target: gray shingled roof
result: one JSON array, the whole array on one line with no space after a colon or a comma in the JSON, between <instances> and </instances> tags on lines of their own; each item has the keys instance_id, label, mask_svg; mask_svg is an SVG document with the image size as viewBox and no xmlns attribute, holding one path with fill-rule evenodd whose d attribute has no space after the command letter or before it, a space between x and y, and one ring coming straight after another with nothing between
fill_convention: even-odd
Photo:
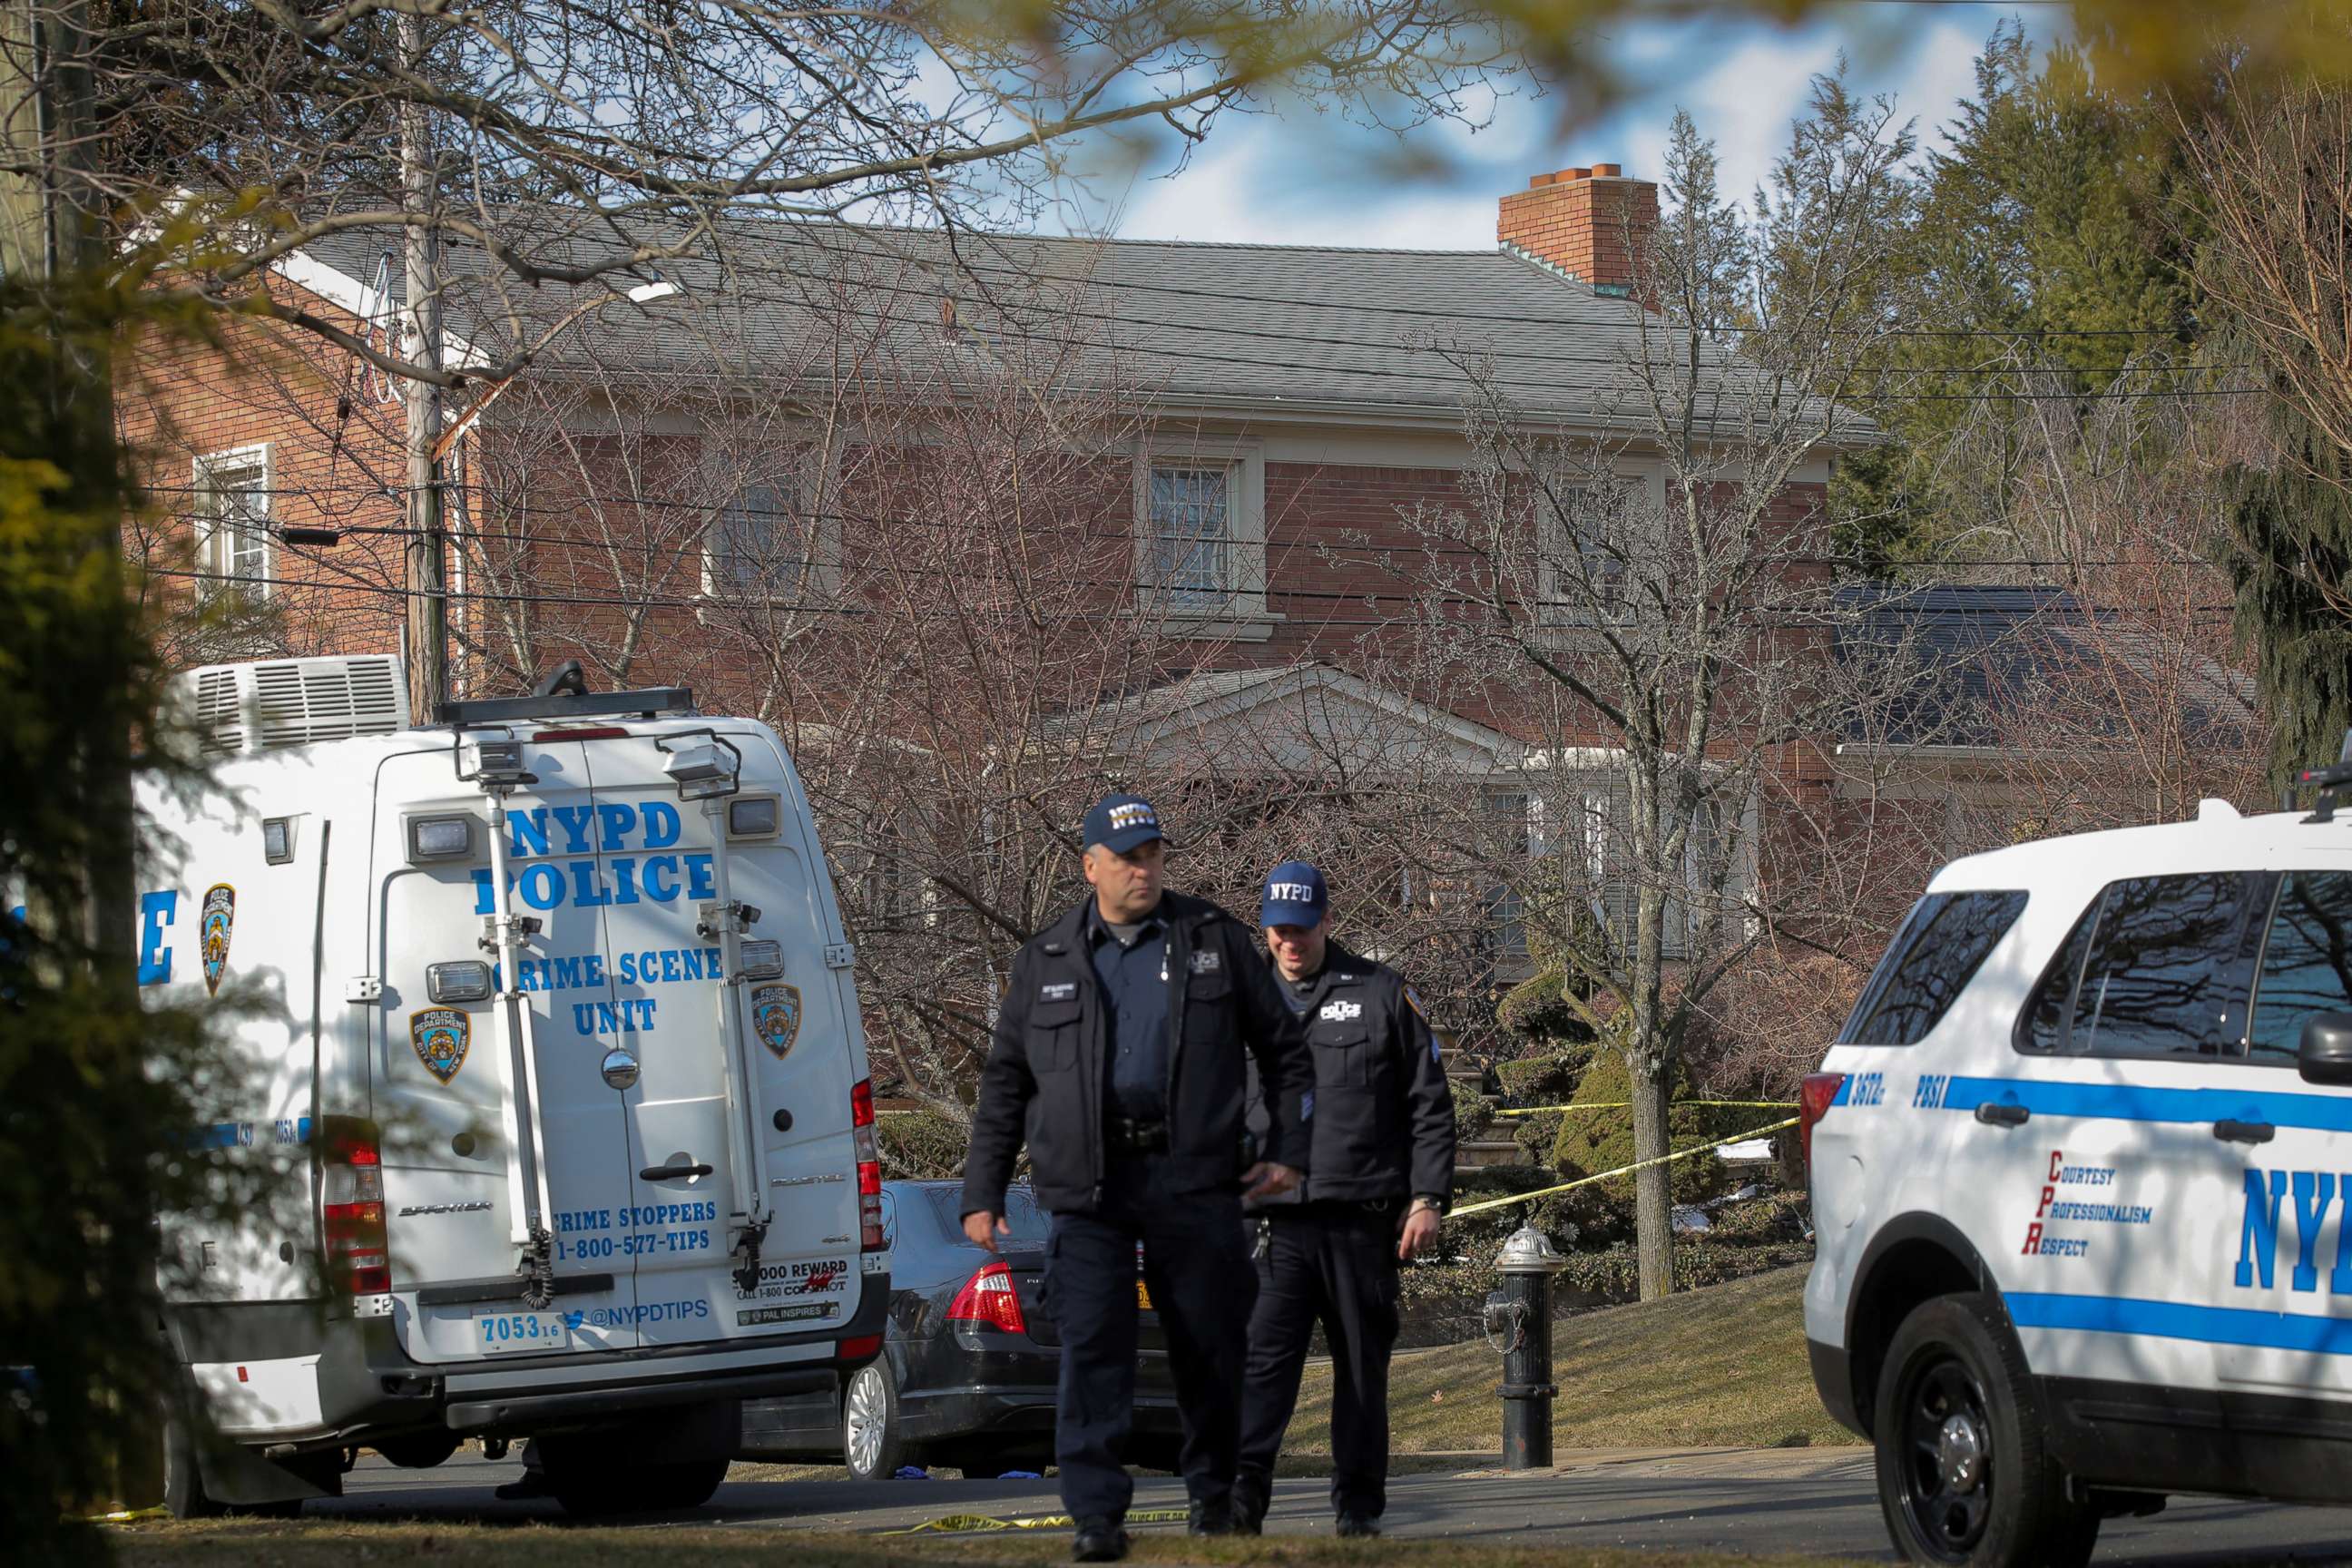
<instances>
[{"instance_id":1,"label":"gray shingled roof","mask_svg":"<svg viewBox=\"0 0 2352 1568\"><path fill-rule=\"evenodd\" d=\"M1850 743L1895 746L1983 746L2003 743L2017 719L2053 689L2112 658L2122 668L2147 671L2177 656L2157 647L2148 635L2112 614L2093 610L2062 589L2047 586L1855 584L1838 590L1836 646L1841 658L1903 672L1902 690L1884 711L1852 715L1843 739ZM2245 677L2201 658L2179 676L2191 730L2231 731L2250 725L2255 694Z\"/></svg>"},{"instance_id":2,"label":"gray shingled roof","mask_svg":"<svg viewBox=\"0 0 2352 1568\"><path fill-rule=\"evenodd\" d=\"M701 255L661 268L688 293L643 307L617 301L556 341L541 363L549 370L624 367L647 374L709 374L766 384L834 374L845 349L917 378L973 376L1009 362L1064 385L1119 388L1165 403L1407 413L1458 419L1470 383L1451 355L1487 365L1495 385L1528 414L1583 421L1634 412L1627 363L1641 348L1641 309L1507 251L1433 251L1005 237L775 221L730 223ZM496 350L534 335L577 303L612 286L515 288L467 251L452 249L446 316L455 329ZM371 277L380 239L323 243L316 253L354 277ZM534 248L542 259L583 253L558 240ZM942 303L953 300L955 331L942 331Z\"/></svg>"}]
</instances>

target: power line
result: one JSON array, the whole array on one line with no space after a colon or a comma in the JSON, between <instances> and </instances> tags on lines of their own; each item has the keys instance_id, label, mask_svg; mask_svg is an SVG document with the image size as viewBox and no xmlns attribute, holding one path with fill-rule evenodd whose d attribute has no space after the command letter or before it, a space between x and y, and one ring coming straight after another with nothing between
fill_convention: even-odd
<instances>
[{"instance_id":1,"label":"power line","mask_svg":"<svg viewBox=\"0 0 2352 1568\"><path fill-rule=\"evenodd\" d=\"M453 539L575 546L633 554L674 548L679 556L742 553L709 548L709 530L728 516L824 522L866 528L944 530L959 526L954 521L909 516L755 507L584 492L567 498L580 502L635 510L688 510L714 514L709 525L682 532L674 540L644 541L551 530L501 529L469 526L447 530ZM1966 561L1910 563L1911 567L1941 573L2018 569L2163 567L2218 571L2217 567L2193 557L2147 555L2085 557L1985 557ZM1436 542L1329 544L1301 541L1281 545L1268 539L1264 546L1270 559L1329 552L1339 565L1362 564L1367 556L1435 556L1493 560L1496 552L1476 547ZM1761 547L1757 557L1775 566L1850 566L1852 556L1783 552ZM408 524L341 524L335 532L370 537L406 538L417 531ZM1132 544L1138 536L1132 527L1079 532L1079 541L1102 544ZM221 519L195 513L169 512L162 514L177 521L219 525ZM275 536L299 525L269 518L251 522ZM309 500L313 492L297 488L275 488L264 493ZM1267 586L1268 594L1307 595L1307 591ZM1342 591L1332 596L1359 597L1365 595ZM801 558L780 557L786 565ZM1106 585L1081 582L1072 585Z\"/></svg>"},{"instance_id":2,"label":"power line","mask_svg":"<svg viewBox=\"0 0 2352 1568\"><path fill-rule=\"evenodd\" d=\"M641 608L723 608L731 603L784 613L875 618L882 612L856 605L787 603L749 593L733 599L725 595L608 592L599 595L467 589L436 592L353 580L342 584L277 575L253 576L145 566L148 575L207 582L226 587L246 584L360 593L398 598L438 597L500 603L593 605L625 614ZM1487 601L1433 589L1414 594L1268 589L1265 597L1349 602L1391 602L1487 611ZM1863 618L1871 608L1769 611L1777 619L1762 620L1753 605L1724 610L1723 623L1759 626L1768 629L1831 630ZM1160 620L1181 625L1187 617L1183 611L1139 614L1128 608L1062 612L1066 618L1086 622L1114 622L1155 630ZM1567 635L1640 626L1638 616L1614 620L1602 616L1588 621L1547 621L1538 630ZM1171 592L1165 584L1129 582L1069 582L1061 586L1106 588L1117 592L1150 595ZM1317 617L1312 626L1341 626L1394 629L1398 617L1355 618ZM1585 609L1580 602L1541 599L1511 601L1521 613ZM2235 614L2234 605L2155 606L2161 612L2205 616ZM1223 622L1235 618L1232 612L1203 613L1197 618ZM1986 607L1954 613L1992 615L2001 613Z\"/></svg>"}]
</instances>

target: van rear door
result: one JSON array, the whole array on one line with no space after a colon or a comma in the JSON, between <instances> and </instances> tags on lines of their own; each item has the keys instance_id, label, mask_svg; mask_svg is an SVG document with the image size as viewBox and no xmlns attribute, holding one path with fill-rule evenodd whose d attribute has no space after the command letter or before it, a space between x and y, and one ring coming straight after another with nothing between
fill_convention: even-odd
<instances>
[{"instance_id":1,"label":"van rear door","mask_svg":"<svg viewBox=\"0 0 2352 1568\"><path fill-rule=\"evenodd\" d=\"M681 802L652 736L588 745L599 820L615 829L604 864L612 899L604 909L614 998L592 1022L639 1057L640 1079L622 1098L629 1128L631 1192L624 1237L635 1274L641 1342L659 1345L812 1331L845 1321L855 1309L861 1249L852 1096L861 1058L841 971L828 966L828 949L842 941L838 919L795 780L764 731L730 728L724 736L743 755L740 791L708 813L701 802ZM780 944L782 973L730 985L722 973L716 864L731 806L746 806L752 832L726 841L730 898L759 911L741 939ZM738 1242L755 1215L767 1218L756 1274L739 1279Z\"/></svg>"},{"instance_id":2,"label":"van rear door","mask_svg":"<svg viewBox=\"0 0 2352 1568\"><path fill-rule=\"evenodd\" d=\"M537 779L504 803L513 911L541 922L516 965L535 1047L541 1113L521 1135L540 1137L548 1183L556 1296L547 1310L532 1311L499 1283L518 1275L506 1110L509 1067L497 999L440 1004L429 993L433 963L496 959L483 945L492 908L487 795L457 779L448 751L391 757L379 773L374 850L381 900L372 942L383 990L374 1087L399 1334L409 1354L428 1363L635 1348L639 1343L634 1276L621 1239L634 1193L623 1100L601 1077L598 1041L574 1027L583 1007L593 1017L614 1004L591 845L595 820L582 743L531 746L525 763ZM411 827L421 818L472 821L467 849L444 858L412 859Z\"/></svg>"}]
</instances>

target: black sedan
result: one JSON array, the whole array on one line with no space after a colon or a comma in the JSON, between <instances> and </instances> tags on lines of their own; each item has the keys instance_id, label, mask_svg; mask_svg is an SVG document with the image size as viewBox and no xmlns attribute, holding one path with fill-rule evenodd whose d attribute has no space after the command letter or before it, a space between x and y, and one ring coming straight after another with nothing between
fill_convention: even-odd
<instances>
[{"instance_id":1,"label":"black sedan","mask_svg":"<svg viewBox=\"0 0 2352 1568\"><path fill-rule=\"evenodd\" d=\"M1047 1303L1044 1279L1050 1223L1024 1185L1008 1193L1009 1236L1000 1237L997 1256L971 1244L961 1232L960 1184L897 1180L884 1184L885 1220L891 1250L891 1304L884 1354L852 1375L839 1394L748 1401L743 1413L744 1456L756 1458L843 1461L858 1479L888 1479L904 1467L947 1467L992 1478L1013 1470L1042 1471L1050 1464L1060 1339ZM1141 1307L1135 1426L1127 1457L1132 1465L1173 1470L1181 1427L1160 1329L1142 1282L1139 1258L1137 1288Z\"/></svg>"}]
</instances>

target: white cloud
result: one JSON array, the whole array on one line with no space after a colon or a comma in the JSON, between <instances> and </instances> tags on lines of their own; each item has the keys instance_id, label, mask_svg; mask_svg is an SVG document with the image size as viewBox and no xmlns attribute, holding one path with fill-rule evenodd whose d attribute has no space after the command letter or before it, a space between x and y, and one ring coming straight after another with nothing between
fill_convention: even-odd
<instances>
[{"instance_id":1,"label":"white cloud","mask_svg":"<svg viewBox=\"0 0 2352 1568\"><path fill-rule=\"evenodd\" d=\"M1718 146L1725 194L1744 198L1767 176L1817 73L1832 69L1842 45L1852 54L1851 83L1862 93L1890 91L1917 121L1923 145L1937 145L1959 100L1973 89L1972 59L1997 20L2011 14L1999 5L1950 6L1924 20L1910 7L1858 6L1799 30L1715 21L1635 25L1605 44L1635 87L1619 104L1559 138L1558 100L1533 97L1503 98L1482 130L1441 122L1398 136L1311 112L1228 119L1216 126L1187 168L1171 177L1150 177L1163 161L1131 174L1097 171L1090 190L1073 196L1065 221L1073 228L1108 229L1124 237L1436 248L1482 248L1494 243L1495 201L1533 174L1573 163L1620 162L1633 174L1654 177L1661 171L1673 110L1684 106Z\"/></svg>"}]
</instances>

